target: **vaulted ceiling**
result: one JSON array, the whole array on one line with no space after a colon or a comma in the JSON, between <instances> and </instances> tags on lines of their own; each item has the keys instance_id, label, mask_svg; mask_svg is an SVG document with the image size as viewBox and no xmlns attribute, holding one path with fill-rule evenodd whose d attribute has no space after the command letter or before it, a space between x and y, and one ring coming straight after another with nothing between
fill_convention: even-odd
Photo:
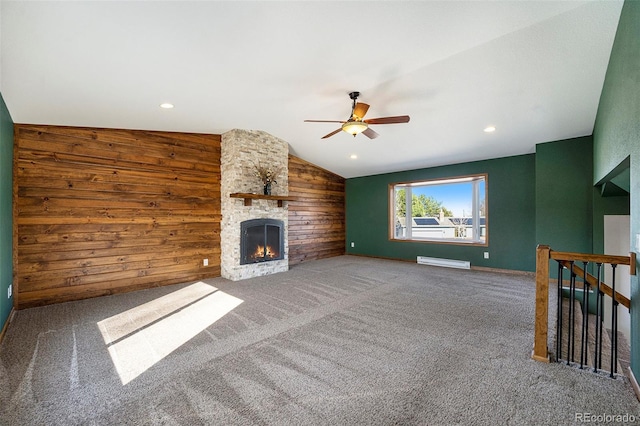
<instances>
[{"instance_id":1,"label":"vaulted ceiling","mask_svg":"<svg viewBox=\"0 0 640 426\"><path fill-rule=\"evenodd\" d=\"M346 177L351 177L529 153L540 143L591 134L620 12L623 1L369 1L326 2L298 1L103 2L5 1L0 2L0 89L15 123L27 123L213 133L223 133L234 128L264 130L288 142L293 154ZM319 139L340 124L302 122L306 119L347 119L351 111L350 91L361 91L360 101L371 105L366 118L410 114L410 123L371 126L381 136L374 140L341 132L326 140ZM169 111L158 107L164 101L176 105ZM489 124L497 128L493 133L482 132Z\"/></svg>"}]
</instances>

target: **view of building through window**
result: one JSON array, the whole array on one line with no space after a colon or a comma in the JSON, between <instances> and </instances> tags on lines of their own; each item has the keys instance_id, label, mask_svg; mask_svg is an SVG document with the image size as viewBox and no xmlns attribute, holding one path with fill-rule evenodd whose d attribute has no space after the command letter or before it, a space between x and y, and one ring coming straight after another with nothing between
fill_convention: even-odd
<instances>
[{"instance_id":1,"label":"view of building through window","mask_svg":"<svg viewBox=\"0 0 640 426\"><path fill-rule=\"evenodd\" d=\"M399 183L391 186L391 207L393 211L393 221L391 233L393 239L410 240L430 240L456 242L485 243L487 236L486 189L486 174L419 182Z\"/></svg>"}]
</instances>

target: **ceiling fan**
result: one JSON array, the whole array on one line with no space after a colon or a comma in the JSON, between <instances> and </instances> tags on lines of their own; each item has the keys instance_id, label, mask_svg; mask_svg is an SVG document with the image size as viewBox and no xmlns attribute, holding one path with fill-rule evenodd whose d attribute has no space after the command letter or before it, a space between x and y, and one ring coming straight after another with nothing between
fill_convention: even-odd
<instances>
[{"instance_id":1,"label":"ceiling fan","mask_svg":"<svg viewBox=\"0 0 640 426\"><path fill-rule=\"evenodd\" d=\"M328 138L342 131L344 131L355 136L360 133L371 139L377 138L379 134L372 130L369 125L401 123L407 123L411 119L408 115L367 119L363 119L369 108L368 104L356 101L361 92L354 91L348 94L350 98L353 102L351 115L349 119L345 121L335 120L303 120L306 122L343 123L340 128L322 137L322 139Z\"/></svg>"}]
</instances>

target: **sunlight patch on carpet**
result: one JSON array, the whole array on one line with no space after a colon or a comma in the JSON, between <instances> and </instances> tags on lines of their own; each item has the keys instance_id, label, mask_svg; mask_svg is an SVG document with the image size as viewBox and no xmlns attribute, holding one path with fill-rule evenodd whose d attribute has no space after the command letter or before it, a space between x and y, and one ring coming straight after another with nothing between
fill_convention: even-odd
<instances>
[{"instance_id":1,"label":"sunlight patch on carpet","mask_svg":"<svg viewBox=\"0 0 640 426\"><path fill-rule=\"evenodd\" d=\"M243 301L203 282L198 282L164 296L103 320L97 323L115 367L124 386L143 373L242 303Z\"/></svg>"}]
</instances>

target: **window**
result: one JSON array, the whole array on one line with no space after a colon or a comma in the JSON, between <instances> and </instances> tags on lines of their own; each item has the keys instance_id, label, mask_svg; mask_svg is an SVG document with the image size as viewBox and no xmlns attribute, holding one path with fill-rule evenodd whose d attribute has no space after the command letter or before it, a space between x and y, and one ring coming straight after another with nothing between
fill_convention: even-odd
<instances>
[{"instance_id":1,"label":"window","mask_svg":"<svg viewBox=\"0 0 640 426\"><path fill-rule=\"evenodd\" d=\"M390 235L392 240L429 241L486 245L488 236L487 217L487 175L474 175L470 176L424 181L390 184Z\"/></svg>"}]
</instances>

